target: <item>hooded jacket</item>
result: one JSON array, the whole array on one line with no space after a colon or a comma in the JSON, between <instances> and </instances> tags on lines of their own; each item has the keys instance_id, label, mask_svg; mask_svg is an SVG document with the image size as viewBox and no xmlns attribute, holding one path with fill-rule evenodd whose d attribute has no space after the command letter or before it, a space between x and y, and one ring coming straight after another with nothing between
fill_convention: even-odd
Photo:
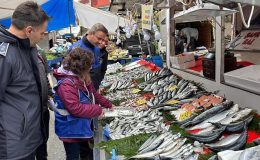
<instances>
[{"instance_id":1,"label":"hooded jacket","mask_svg":"<svg viewBox=\"0 0 260 160\"><path fill-rule=\"evenodd\" d=\"M56 70L54 70L54 75L57 80L58 81L63 80L64 80L60 85L56 88L55 89L56 93L64 104L65 108L69 113L71 115L75 117L84 118L91 118L98 117L102 112L102 108L100 107L111 108L112 106L111 102L104 97L99 94L95 89L93 85L93 83L91 83L85 86L83 81L77 76L72 73L72 72L65 70L62 66ZM79 94L78 90L84 91L87 95L92 94L93 94L95 100L95 104L84 104L80 103L79 98ZM61 140L65 142L78 142L83 140L79 139L63 138ZM71 79L69 80L65 80L63 79Z\"/></svg>"},{"instance_id":2,"label":"hooded jacket","mask_svg":"<svg viewBox=\"0 0 260 160\"><path fill-rule=\"evenodd\" d=\"M0 71L1 75L0 86L0 160L19 159L26 157L35 151L38 146L43 142L43 129L44 127L41 120L42 113L41 96L41 85L38 71L37 60L37 49L30 47L30 43L29 39L20 39L8 32L4 28L0 27Z\"/></svg>"}]
</instances>

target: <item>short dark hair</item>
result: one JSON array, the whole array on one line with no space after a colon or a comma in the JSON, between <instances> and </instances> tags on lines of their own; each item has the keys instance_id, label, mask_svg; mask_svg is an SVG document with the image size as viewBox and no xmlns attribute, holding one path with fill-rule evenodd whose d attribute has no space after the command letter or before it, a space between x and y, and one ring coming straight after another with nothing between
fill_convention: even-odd
<instances>
[{"instance_id":1,"label":"short dark hair","mask_svg":"<svg viewBox=\"0 0 260 160\"><path fill-rule=\"evenodd\" d=\"M101 23L98 23L94 24L88 32L89 33L93 33L94 34L99 31L105 33L107 35L108 35L108 31L106 27L102 24Z\"/></svg>"},{"instance_id":2,"label":"short dark hair","mask_svg":"<svg viewBox=\"0 0 260 160\"><path fill-rule=\"evenodd\" d=\"M45 21L49 21L50 19L50 18L40 6L35 2L31 1L26 1L28 2L21 3L15 10L12 16L12 21L11 19L12 25L14 25L17 29L21 29L20 30L28 26L38 27L38 26L42 25Z\"/></svg>"}]
</instances>

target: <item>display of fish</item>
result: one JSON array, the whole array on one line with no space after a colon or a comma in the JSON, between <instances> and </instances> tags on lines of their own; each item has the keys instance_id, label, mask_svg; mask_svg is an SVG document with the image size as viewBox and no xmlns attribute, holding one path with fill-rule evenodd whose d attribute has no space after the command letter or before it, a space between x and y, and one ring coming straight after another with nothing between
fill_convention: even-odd
<instances>
[{"instance_id":1,"label":"display of fish","mask_svg":"<svg viewBox=\"0 0 260 160\"><path fill-rule=\"evenodd\" d=\"M152 158L159 155L161 158L165 158L170 157L176 159L176 158L180 158L189 157L193 152L192 148L194 147L190 144L185 144L185 143L187 139L186 138L182 139L180 133L176 134L173 134L169 132L166 132L159 135L160 136L153 135L149 137L139 149L139 153L131 158L133 159L146 158Z\"/></svg>"},{"instance_id":2,"label":"display of fish","mask_svg":"<svg viewBox=\"0 0 260 160\"><path fill-rule=\"evenodd\" d=\"M248 116L252 111L253 110L248 108L244 108L239 111L227 117L220 121L218 122L221 124L229 124L233 122L237 121L243 118L244 117Z\"/></svg>"},{"instance_id":3,"label":"display of fish","mask_svg":"<svg viewBox=\"0 0 260 160\"><path fill-rule=\"evenodd\" d=\"M206 146L215 151L232 150L237 150L244 146L246 144L247 136L247 127L248 126L244 125L244 131L242 133L238 134L232 134L228 136L223 138L219 141L214 143L208 144L206 144Z\"/></svg>"},{"instance_id":4,"label":"display of fish","mask_svg":"<svg viewBox=\"0 0 260 160\"><path fill-rule=\"evenodd\" d=\"M170 126L166 126L163 122L163 118L158 110L148 110L144 111L135 113L133 116L126 116L117 118L110 123L110 135L111 139L118 139L126 137L133 135L144 133L164 132L168 130Z\"/></svg>"},{"instance_id":5,"label":"display of fish","mask_svg":"<svg viewBox=\"0 0 260 160\"><path fill-rule=\"evenodd\" d=\"M214 123L214 125L220 126L218 127L224 126L226 127L226 131L231 132L237 132L243 130L244 126L245 125L249 125L249 124L252 120L253 119L253 115L249 115L251 116L246 117L248 118L242 119L238 122L228 124Z\"/></svg>"},{"instance_id":6,"label":"display of fish","mask_svg":"<svg viewBox=\"0 0 260 160\"><path fill-rule=\"evenodd\" d=\"M227 109L231 106L232 106L233 102L231 101L226 101L209 109L203 112L192 120L193 121L190 121L182 125L182 127L186 127L190 125L194 125L199 123L215 115L216 114L221 112Z\"/></svg>"},{"instance_id":7,"label":"display of fish","mask_svg":"<svg viewBox=\"0 0 260 160\"><path fill-rule=\"evenodd\" d=\"M202 129L212 126L212 123L214 123L218 122L223 119L229 115L234 113L238 111L239 109L238 105L236 104L228 110L221 112L211 117L196 125L192 127L186 129L189 130Z\"/></svg>"},{"instance_id":8,"label":"display of fish","mask_svg":"<svg viewBox=\"0 0 260 160\"><path fill-rule=\"evenodd\" d=\"M201 135L203 134L198 135L200 134L193 135L189 135L189 137L197 141L204 143L209 143L213 142L219 138L225 130L226 127L220 127L222 128L218 128L213 130L207 134Z\"/></svg>"}]
</instances>

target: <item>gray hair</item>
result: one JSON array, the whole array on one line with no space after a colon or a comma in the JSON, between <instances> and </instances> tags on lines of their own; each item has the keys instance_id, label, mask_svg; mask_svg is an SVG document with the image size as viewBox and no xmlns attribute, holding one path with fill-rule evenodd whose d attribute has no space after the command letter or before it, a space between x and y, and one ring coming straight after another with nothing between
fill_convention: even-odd
<instances>
[{"instance_id":1,"label":"gray hair","mask_svg":"<svg viewBox=\"0 0 260 160\"><path fill-rule=\"evenodd\" d=\"M88 32L88 34L94 33L93 34L99 31L105 33L107 35L108 34L108 30L107 29L104 25L100 23L95 23L97 24L94 24Z\"/></svg>"}]
</instances>

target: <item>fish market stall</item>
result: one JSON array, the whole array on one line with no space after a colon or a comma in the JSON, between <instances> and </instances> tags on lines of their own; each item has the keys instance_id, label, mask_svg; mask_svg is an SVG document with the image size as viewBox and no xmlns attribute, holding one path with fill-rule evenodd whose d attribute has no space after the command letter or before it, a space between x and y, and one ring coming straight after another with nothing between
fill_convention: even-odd
<instances>
[{"instance_id":1,"label":"fish market stall","mask_svg":"<svg viewBox=\"0 0 260 160\"><path fill-rule=\"evenodd\" d=\"M174 36L168 36L167 55L167 68L154 68L153 65L142 60L122 66L117 64L110 68L112 71L107 75L102 83L104 96L111 100L115 106L115 111L107 111L105 119L101 120L104 127L104 136L107 138L96 146L104 150L109 154L113 151L113 157L116 159L115 151L122 159L162 159L205 160L209 159L213 160L222 159L228 160L241 159L260 159L259 150L260 128L259 101L260 95L252 89L244 88L232 85L225 82L224 69L224 61L223 29L224 19L222 7L219 7L213 11L204 8L202 1L190 1L199 4L190 9L186 1L181 1L186 10L178 13L178 23L184 18L186 22L190 20L199 20L201 17L207 20L208 14L215 19L215 51L214 72L215 80L211 80L197 74L178 68L172 66L171 59L174 54ZM168 1L166 7L168 8L166 22L168 29L168 33L172 33L175 29L174 14L174 7L175 3ZM203 14L204 17L196 15L198 13Z\"/></svg>"},{"instance_id":2,"label":"fish market stall","mask_svg":"<svg viewBox=\"0 0 260 160\"><path fill-rule=\"evenodd\" d=\"M246 108L235 103L225 97L219 96L217 92L208 92L199 84L189 80L184 79L178 75L172 73L171 70L164 68L152 68L146 63L133 62L124 66L116 64L109 67L112 71L106 77L102 83L104 95L112 101L116 106L113 111L106 111L105 115L109 120L103 119L104 135L107 141L103 141L97 145L111 157L110 153L114 149L120 157L135 159L150 159L156 157L160 159L208 159L212 156L223 156L222 151L245 149L245 146L249 147L256 146L257 141L260 137L259 115L251 108ZM252 151L252 154L258 155Z\"/></svg>"}]
</instances>

